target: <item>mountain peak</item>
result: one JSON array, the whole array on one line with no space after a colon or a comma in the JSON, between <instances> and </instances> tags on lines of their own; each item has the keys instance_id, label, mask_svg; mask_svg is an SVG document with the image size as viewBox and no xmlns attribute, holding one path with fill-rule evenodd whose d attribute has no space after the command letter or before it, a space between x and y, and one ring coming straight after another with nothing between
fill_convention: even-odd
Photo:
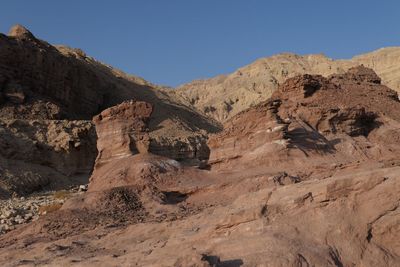
<instances>
[{"instance_id":1,"label":"mountain peak","mask_svg":"<svg viewBox=\"0 0 400 267\"><path fill-rule=\"evenodd\" d=\"M15 24L17 25L12 26L9 31L8 36L13 37L22 38L35 39L35 36L25 27L19 24Z\"/></svg>"}]
</instances>

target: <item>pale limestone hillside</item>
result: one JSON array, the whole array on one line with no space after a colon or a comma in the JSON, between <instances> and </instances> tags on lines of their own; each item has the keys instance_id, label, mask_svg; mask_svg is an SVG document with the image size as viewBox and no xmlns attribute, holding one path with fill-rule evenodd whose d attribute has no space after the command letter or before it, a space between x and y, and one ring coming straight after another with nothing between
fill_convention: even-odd
<instances>
[{"instance_id":1,"label":"pale limestone hillside","mask_svg":"<svg viewBox=\"0 0 400 267\"><path fill-rule=\"evenodd\" d=\"M287 78L306 73L313 74L320 74L326 76L335 73L341 73L353 66L362 64L373 69L383 79L383 83L400 92L400 66L398 63L400 60L400 47L391 47L377 50L373 52L357 56L349 60L333 60L323 55L309 55L301 56L289 53L280 54L270 57L262 58L227 75L221 75L210 79L202 80L197 80L181 86L176 90L170 93L176 95L175 97L181 101L193 106L203 113L220 121L224 121L241 111L270 97L272 93L280 83L284 82Z\"/></svg>"}]
</instances>

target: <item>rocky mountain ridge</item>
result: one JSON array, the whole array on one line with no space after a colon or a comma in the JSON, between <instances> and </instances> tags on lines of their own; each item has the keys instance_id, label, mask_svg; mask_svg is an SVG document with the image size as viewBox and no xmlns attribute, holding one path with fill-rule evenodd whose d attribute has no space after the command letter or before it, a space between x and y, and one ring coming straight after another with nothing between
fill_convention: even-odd
<instances>
[{"instance_id":1,"label":"rocky mountain ridge","mask_svg":"<svg viewBox=\"0 0 400 267\"><path fill-rule=\"evenodd\" d=\"M129 75L97 61L78 49L74 49L64 46L53 46L37 38L28 30L20 25L13 26L8 35L0 34L0 131L4 134L0 134L0 161L3 162L0 172L0 198L9 197L13 194L22 194L45 188L54 189L69 183L86 183L92 169L97 154L95 129L91 119L105 109L124 101L133 99L147 102L153 106L152 118L149 128L152 148L159 150L158 154L164 154L180 160L199 160L206 155L197 155L197 151L207 151L206 146L207 133L217 131L220 126L215 122L197 113L193 108L177 103L158 87L140 78Z\"/></svg>"},{"instance_id":2,"label":"rocky mountain ridge","mask_svg":"<svg viewBox=\"0 0 400 267\"><path fill-rule=\"evenodd\" d=\"M0 254L0 266L308 266L399 266L400 260L400 178L400 142L400 102L397 91L387 87L388 82L396 85L395 49L385 56L379 50L369 63L382 70L382 78L373 69L353 63L328 60L321 56L279 55L245 67L228 77L220 77L211 81L216 88L213 101L222 106L208 106L211 93L208 80L190 88L166 91L139 78L132 77L94 60L79 50L65 47L55 47L38 39L23 26L15 26L8 36L0 35ZM206 114L224 122L223 126L197 111L204 99ZM203 99L187 97L204 86L205 90ZM315 71L326 71L329 75L311 74ZM89 185L70 186L83 181ZM38 189L46 192L29 195Z\"/></svg>"},{"instance_id":3,"label":"rocky mountain ridge","mask_svg":"<svg viewBox=\"0 0 400 267\"><path fill-rule=\"evenodd\" d=\"M327 76L337 73L343 73L352 67L359 65L363 65L374 70L382 79L383 83L396 91L400 91L400 68L397 63L400 59L400 47L388 47L354 57L348 60L334 60L320 54L302 56L291 53L285 53L259 59L252 63L239 69L232 73L227 75L221 75L214 78L202 80L196 80L178 87L176 91L170 92L182 101L195 107L204 114L221 122L225 121L239 112L268 99L277 88L281 84L288 78L301 74L316 74Z\"/></svg>"},{"instance_id":4,"label":"rocky mountain ridge","mask_svg":"<svg viewBox=\"0 0 400 267\"><path fill-rule=\"evenodd\" d=\"M381 79L370 69L361 66L327 77L306 74L290 78L278 87L270 99L241 112L226 122L223 131L211 135L208 144L210 151L208 165L194 166L183 164L167 156L157 155L151 151L149 129L151 122L152 106L142 101L129 101L105 110L94 119L98 136L97 148L99 152L87 192L71 198L59 209L0 237L0 263L5 266L27 265L128 265L133 262L141 266L397 266L400 261L399 226L399 200L400 186L399 175L400 102L396 92L381 84Z\"/></svg>"}]
</instances>

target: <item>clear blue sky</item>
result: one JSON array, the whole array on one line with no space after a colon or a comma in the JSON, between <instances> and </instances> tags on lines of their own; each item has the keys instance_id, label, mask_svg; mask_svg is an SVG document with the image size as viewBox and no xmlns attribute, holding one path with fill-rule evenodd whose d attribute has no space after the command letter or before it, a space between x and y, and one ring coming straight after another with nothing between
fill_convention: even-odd
<instances>
[{"instance_id":1,"label":"clear blue sky","mask_svg":"<svg viewBox=\"0 0 400 267\"><path fill-rule=\"evenodd\" d=\"M293 52L301 54L316 53L323 53L332 58L349 58L355 55L387 46L400 46L400 0L331 0L282 0L278 1L258 0L121 0L108 1L96 0L71 0L65 1L47 0L33 1L9 0L1 2L0 31L6 34L10 26L16 23L23 24L38 37L54 44L65 44L83 49L89 55L132 74L136 74L154 83L175 86L194 79L210 77L224 73L228 73L259 58L282 52Z\"/></svg>"}]
</instances>

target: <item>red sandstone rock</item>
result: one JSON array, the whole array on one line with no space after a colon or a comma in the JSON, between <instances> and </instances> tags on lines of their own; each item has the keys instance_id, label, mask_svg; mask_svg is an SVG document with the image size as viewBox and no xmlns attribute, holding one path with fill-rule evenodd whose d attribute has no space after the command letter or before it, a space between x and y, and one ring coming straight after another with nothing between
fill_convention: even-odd
<instances>
[{"instance_id":1,"label":"red sandstone rock","mask_svg":"<svg viewBox=\"0 0 400 267\"><path fill-rule=\"evenodd\" d=\"M98 153L89 188L90 192L102 190L108 190L115 187L128 186L136 186L140 188L153 185L154 180L163 172L171 172L175 169L179 168L180 164L174 160L152 154L150 143L152 138L149 134L148 126L150 122L153 109L151 105L145 102L131 100L105 110L93 118L98 138L97 147Z\"/></svg>"},{"instance_id":2,"label":"red sandstone rock","mask_svg":"<svg viewBox=\"0 0 400 267\"><path fill-rule=\"evenodd\" d=\"M231 161L238 161L242 163L235 167L246 167L246 161L255 164L259 163L259 158L260 154L266 154L271 153L277 158L278 154L282 152L286 154L285 149L288 142L286 137L287 133L287 125L277 114L281 101L279 100L272 100L261 104L254 108L249 109L240 113L229 120L224 125L224 131L210 137L208 144L211 150L210 157L208 162L213 165L227 164ZM242 158L247 156L250 157L246 160Z\"/></svg>"},{"instance_id":3,"label":"red sandstone rock","mask_svg":"<svg viewBox=\"0 0 400 267\"><path fill-rule=\"evenodd\" d=\"M157 107L138 101L126 102L103 112L94 119L99 137L99 156L87 193L68 201L61 210L43 217L37 221L0 237L0 264L16 265L28 262L33 264L68 265L77 261L82 265L125 265L133 262L143 266L398 266L400 261L400 215L399 206L400 184L400 162L398 158L400 151L400 103L395 92L379 83L379 79L370 70L360 67L343 74L324 78L320 76L300 76L287 80L270 100L241 112L226 123L223 131L210 137L209 144L211 150L208 170L187 166L169 158L152 154L151 140L157 132L151 127Z\"/></svg>"},{"instance_id":4,"label":"red sandstone rock","mask_svg":"<svg viewBox=\"0 0 400 267\"><path fill-rule=\"evenodd\" d=\"M217 166L223 164L234 166L248 164L255 166L261 165L274 166L283 170L289 165L301 167L311 157L315 157L314 161L316 165L327 164L332 161L344 163L350 160L356 161L373 158L379 160L384 154L393 160L394 154L389 150L398 149L395 138L387 137L379 139L379 132L384 130L380 127L387 118L396 121L396 123L386 123L386 128L394 130L400 118L399 101L395 92L377 82L379 80L373 71L360 66L342 75L334 75L328 78L320 76L304 75L288 79L273 95L272 99L240 113L225 123L223 132L212 136L208 142L211 149L210 163ZM386 152L376 153L378 147ZM357 153L350 148L360 147ZM364 159L360 154L369 155ZM340 158L333 155L341 154ZM356 141L351 137L357 137Z\"/></svg>"},{"instance_id":5,"label":"red sandstone rock","mask_svg":"<svg viewBox=\"0 0 400 267\"><path fill-rule=\"evenodd\" d=\"M128 101L116 106L105 110L93 118L95 124L98 137L97 148L99 152L96 162L97 166L105 162L119 159L139 153L147 153L149 148L149 140L147 124L152 112L152 108L150 104L143 102Z\"/></svg>"}]
</instances>

